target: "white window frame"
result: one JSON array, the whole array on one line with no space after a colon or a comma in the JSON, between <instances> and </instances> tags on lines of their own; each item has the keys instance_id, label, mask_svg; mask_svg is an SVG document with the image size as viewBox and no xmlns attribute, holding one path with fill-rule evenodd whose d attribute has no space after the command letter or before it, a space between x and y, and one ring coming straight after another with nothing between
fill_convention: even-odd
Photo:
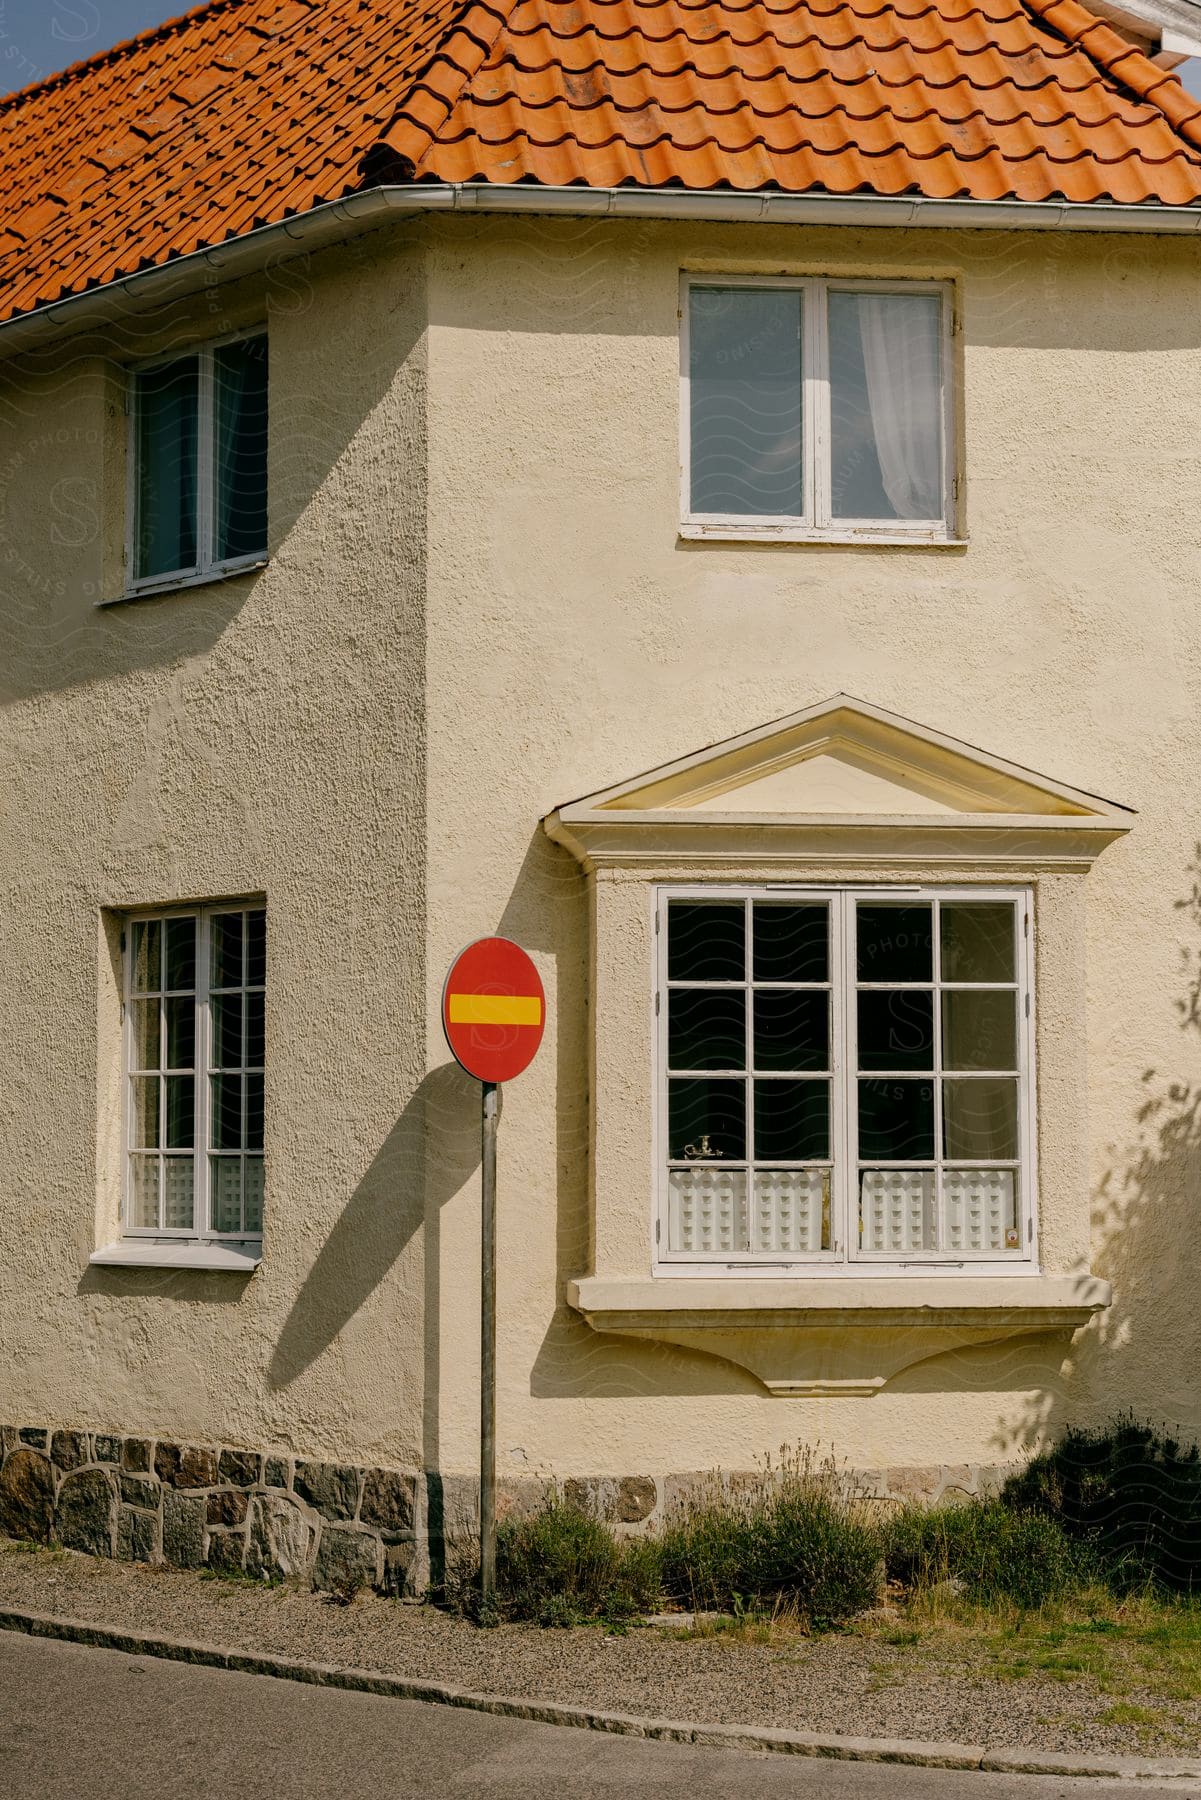
<instances>
[{"instance_id":1,"label":"white window frame","mask_svg":"<svg viewBox=\"0 0 1201 1800\"><path fill-rule=\"evenodd\" d=\"M953 352L956 313L954 283L944 280L845 279L826 276L768 277L688 271L682 275L680 306L680 536L687 539L723 539L834 543L955 544L963 541L957 534L958 483L956 465ZM943 509L941 518L929 520L833 520L830 511L831 407L828 356L828 299L830 292L939 296L941 303L941 409L943 440ZM697 288L783 289L801 294L802 404L802 514L777 516L697 513L691 506L690 320L692 291Z\"/></svg>"},{"instance_id":2,"label":"white window frame","mask_svg":"<svg viewBox=\"0 0 1201 1800\"><path fill-rule=\"evenodd\" d=\"M216 1245L262 1244L263 1231L218 1232L210 1228L210 1084L212 1056L212 1017L210 977L212 922L217 916L266 910L266 902L258 897L211 904L142 909L125 914L122 932L122 1148L123 1164L120 1206L120 1235L122 1239ZM174 917L197 919L195 994L196 1002L194 1061L195 1098L193 1162L193 1225L189 1228L132 1225L132 1137L134 1048L133 927L139 923L165 921ZM262 1209L266 1218L266 1191Z\"/></svg>"},{"instance_id":3,"label":"white window frame","mask_svg":"<svg viewBox=\"0 0 1201 1800\"><path fill-rule=\"evenodd\" d=\"M656 1274L711 1277L723 1274L778 1276L788 1272L831 1277L914 1274L1027 1275L1037 1272L1037 1170L1033 919L1033 891L1027 886L942 885L671 884L658 887L653 897L655 958L652 1028L656 1093L652 1134L653 1175L652 1266ZM711 900L826 901L830 906L831 1081L830 1158L831 1249L800 1257L780 1257L753 1251L669 1252L667 907L672 900ZM856 1111L853 1102L857 1073L855 996L858 988L853 920L856 901L1010 901L1016 908L1016 981L1018 1017L1018 1247L999 1255L991 1251L934 1251L904 1256L860 1250L858 1240L858 1152ZM941 1152L941 1111L935 1110L935 1157L911 1163L915 1167L966 1167L981 1159L946 1159ZM936 1033L941 1034L938 973L934 973ZM751 978L751 944L747 942L747 992ZM941 1077L934 1075L936 1098Z\"/></svg>"},{"instance_id":4,"label":"white window frame","mask_svg":"<svg viewBox=\"0 0 1201 1800\"><path fill-rule=\"evenodd\" d=\"M124 552L125 583L122 598L219 579L266 566L268 548L238 558L214 559L213 552L215 513L215 459L214 352L232 344L269 336L265 323L196 344L187 344L127 368L126 529ZM197 420L197 557L193 564L142 577L135 575L140 528L139 511L139 435L138 377L155 369L194 356L198 362Z\"/></svg>"}]
</instances>

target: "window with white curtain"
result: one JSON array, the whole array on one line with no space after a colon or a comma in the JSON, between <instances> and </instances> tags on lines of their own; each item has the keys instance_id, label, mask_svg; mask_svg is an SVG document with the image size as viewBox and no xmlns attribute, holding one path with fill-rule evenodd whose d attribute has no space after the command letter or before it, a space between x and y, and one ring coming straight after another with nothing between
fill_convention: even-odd
<instances>
[{"instance_id":1,"label":"window with white curtain","mask_svg":"<svg viewBox=\"0 0 1201 1800\"><path fill-rule=\"evenodd\" d=\"M1031 1110L1030 895L1026 889L806 889L664 889L657 912L660 1199L656 1237L660 1263L871 1266L1007 1264L1031 1260L1033 1243Z\"/></svg>"},{"instance_id":2,"label":"window with white curtain","mask_svg":"<svg viewBox=\"0 0 1201 1800\"><path fill-rule=\"evenodd\" d=\"M264 559L267 547L268 364L265 332L158 360L135 371L132 378L131 533L128 561L130 590L238 570Z\"/></svg>"},{"instance_id":3,"label":"window with white curtain","mask_svg":"<svg viewBox=\"0 0 1201 1800\"><path fill-rule=\"evenodd\" d=\"M264 1179L263 1128L265 1047L266 915L263 906L233 904L131 917L124 930L127 1172L123 1218L125 1235L206 1239L256 1239L262 1234Z\"/></svg>"},{"instance_id":4,"label":"window with white curtain","mask_svg":"<svg viewBox=\"0 0 1201 1800\"><path fill-rule=\"evenodd\" d=\"M694 536L734 529L741 535L938 540L952 535L948 384L951 291L943 284L844 283L821 279L756 281L697 277L685 282L684 395L684 522Z\"/></svg>"}]
</instances>

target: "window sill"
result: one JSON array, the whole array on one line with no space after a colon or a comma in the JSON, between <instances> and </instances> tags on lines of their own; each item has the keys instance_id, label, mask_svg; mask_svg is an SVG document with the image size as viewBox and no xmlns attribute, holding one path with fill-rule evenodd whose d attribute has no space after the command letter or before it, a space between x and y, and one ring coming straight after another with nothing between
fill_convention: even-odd
<instances>
[{"instance_id":1,"label":"window sill","mask_svg":"<svg viewBox=\"0 0 1201 1800\"><path fill-rule=\"evenodd\" d=\"M95 1266L138 1267L209 1271L222 1271L251 1275L262 1261L262 1245L256 1242L197 1242L188 1240L126 1239L102 1247L90 1255L89 1264Z\"/></svg>"},{"instance_id":2,"label":"window sill","mask_svg":"<svg viewBox=\"0 0 1201 1800\"><path fill-rule=\"evenodd\" d=\"M955 1272L880 1277L857 1272L843 1276L586 1278L568 1283L568 1302L599 1332L668 1342L713 1355L750 1370L770 1393L784 1397L874 1394L901 1370L953 1350L1052 1333L1069 1335L1110 1304L1110 1284L1090 1275L1046 1276L1027 1272L984 1276Z\"/></svg>"},{"instance_id":3,"label":"window sill","mask_svg":"<svg viewBox=\"0 0 1201 1800\"><path fill-rule=\"evenodd\" d=\"M113 597L95 602L96 607L101 609L143 599L152 598L192 588L226 582L265 569L269 564L269 557L261 556L186 575L177 575L133 585Z\"/></svg>"},{"instance_id":4,"label":"window sill","mask_svg":"<svg viewBox=\"0 0 1201 1800\"><path fill-rule=\"evenodd\" d=\"M714 541L825 545L882 545L912 548L965 548L968 542L967 538L940 531L901 532L884 528L808 529L785 523L757 525L741 522L685 522L679 526L679 538L686 541Z\"/></svg>"}]
</instances>

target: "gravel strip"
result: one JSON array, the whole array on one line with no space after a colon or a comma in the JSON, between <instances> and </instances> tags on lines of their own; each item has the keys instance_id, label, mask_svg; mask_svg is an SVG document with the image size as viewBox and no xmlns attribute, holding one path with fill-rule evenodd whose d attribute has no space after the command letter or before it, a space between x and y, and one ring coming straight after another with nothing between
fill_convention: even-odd
<instances>
[{"instance_id":1,"label":"gravel strip","mask_svg":"<svg viewBox=\"0 0 1201 1800\"><path fill-rule=\"evenodd\" d=\"M1175 1699L1134 1687L1122 1699L1163 1715L1164 1730L1105 1721L1115 1700L1086 1675L1067 1682L1034 1679L998 1680L989 1675L981 1647L960 1641L893 1647L863 1636L837 1635L776 1645L743 1644L723 1639L682 1639L674 1632L644 1629L609 1637L598 1629L550 1630L512 1625L486 1632L430 1608L367 1596L347 1608L289 1587L271 1589L65 1553L19 1551L0 1540L0 1604L148 1633L394 1673L483 1692L710 1723L773 1726L815 1733L934 1740L1045 1751L1177 1756L1201 1750L1201 1702Z\"/></svg>"}]
</instances>

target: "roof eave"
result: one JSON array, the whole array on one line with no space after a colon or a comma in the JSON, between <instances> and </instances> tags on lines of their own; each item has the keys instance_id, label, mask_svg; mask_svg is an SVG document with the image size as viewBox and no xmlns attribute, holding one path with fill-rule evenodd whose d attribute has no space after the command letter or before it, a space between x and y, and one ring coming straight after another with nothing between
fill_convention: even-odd
<instances>
[{"instance_id":1,"label":"roof eave","mask_svg":"<svg viewBox=\"0 0 1201 1800\"><path fill-rule=\"evenodd\" d=\"M101 325L129 307L158 306L210 282L214 271L227 281L257 271L282 254L309 252L377 228L387 221L441 211L896 228L1069 231L1185 235L1201 232L1201 203L1184 206L1098 202L938 199L917 195L887 196L716 189L551 187L532 184L420 183L378 186L70 296L0 322L0 356L28 345Z\"/></svg>"}]
</instances>

